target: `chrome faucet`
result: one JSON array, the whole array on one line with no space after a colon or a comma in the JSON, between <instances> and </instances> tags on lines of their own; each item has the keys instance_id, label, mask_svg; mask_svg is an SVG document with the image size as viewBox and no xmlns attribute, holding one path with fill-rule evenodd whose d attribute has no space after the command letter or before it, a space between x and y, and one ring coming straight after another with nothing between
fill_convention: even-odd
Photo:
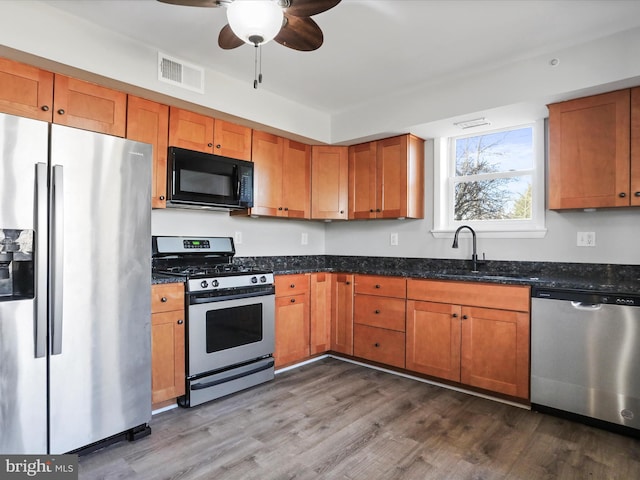
<instances>
[{"instance_id":1,"label":"chrome faucet","mask_svg":"<svg viewBox=\"0 0 640 480\"><path fill-rule=\"evenodd\" d=\"M452 248L458 248L458 238L459 232L463 229L467 229L471 232L473 240L473 246L472 259L471 257L472 263L472 273L478 273L477 265L478 267L478 261L476 245L476 233L471 227L466 225L461 225L456 231L454 235L454 239L453 241Z\"/></svg>"}]
</instances>

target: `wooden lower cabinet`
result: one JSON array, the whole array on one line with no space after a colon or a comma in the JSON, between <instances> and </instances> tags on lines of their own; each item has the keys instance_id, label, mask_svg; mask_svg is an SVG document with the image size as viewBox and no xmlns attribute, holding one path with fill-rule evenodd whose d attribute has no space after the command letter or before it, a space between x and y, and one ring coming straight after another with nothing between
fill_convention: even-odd
<instances>
[{"instance_id":1,"label":"wooden lower cabinet","mask_svg":"<svg viewBox=\"0 0 640 480\"><path fill-rule=\"evenodd\" d=\"M308 274L293 274L291 275L279 275L275 277L276 298L275 327L275 350L274 355L276 368L303 360L310 356L310 282Z\"/></svg>"},{"instance_id":2,"label":"wooden lower cabinet","mask_svg":"<svg viewBox=\"0 0 640 480\"><path fill-rule=\"evenodd\" d=\"M310 275L310 355L320 354L330 350L331 342L331 291L333 274L329 273L322 273L314 273Z\"/></svg>"},{"instance_id":3,"label":"wooden lower cabinet","mask_svg":"<svg viewBox=\"0 0 640 480\"><path fill-rule=\"evenodd\" d=\"M182 283L176 284L158 284L152 286L152 325L151 329L152 341L152 405L159 407L171 402L185 393L185 332L184 287Z\"/></svg>"},{"instance_id":4,"label":"wooden lower cabinet","mask_svg":"<svg viewBox=\"0 0 640 480\"><path fill-rule=\"evenodd\" d=\"M331 297L331 340L330 349L335 352L353 356L353 334L354 290L354 275L345 273L336 273L332 274Z\"/></svg>"},{"instance_id":5,"label":"wooden lower cabinet","mask_svg":"<svg viewBox=\"0 0 640 480\"><path fill-rule=\"evenodd\" d=\"M530 287L421 280L409 279L408 284L406 369L458 382L475 387L524 399L529 398ZM458 303L450 303L457 298Z\"/></svg>"}]
</instances>

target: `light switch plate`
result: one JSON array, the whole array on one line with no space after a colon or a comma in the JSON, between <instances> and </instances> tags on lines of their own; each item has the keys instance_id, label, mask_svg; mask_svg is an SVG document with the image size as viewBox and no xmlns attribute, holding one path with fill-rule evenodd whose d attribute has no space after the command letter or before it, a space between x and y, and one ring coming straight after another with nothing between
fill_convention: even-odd
<instances>
[{"instance_id":1,"label":"light switch plate","mask_svg":"<svg viewBox=\"0 0 640 480\"><path fill-rule=\"evenodd\" d=\"M596 236L595 232L577 232L577 246L590 247L596 247Z\"/></svg>"},{"instance_id":2,"label":"light switch plate","mask_svg":"<svg viewBox=\"0 0 640 480\"><path fill-rule=\"evenodd\" d=\"M306 232L302 232L301 235L301 245L307 245L308 243L308 233Z\"/></svg>"},{"instance_id":3,"label":"light switch plate","mask_svg":"<svg viewBox=\"0 0 640 480\"><path fill-rule=\"evenodd\" d=\"M391 233L390 236L390 245L393 246L398 246L398 233Z\"/></svg>"}]
</instances>

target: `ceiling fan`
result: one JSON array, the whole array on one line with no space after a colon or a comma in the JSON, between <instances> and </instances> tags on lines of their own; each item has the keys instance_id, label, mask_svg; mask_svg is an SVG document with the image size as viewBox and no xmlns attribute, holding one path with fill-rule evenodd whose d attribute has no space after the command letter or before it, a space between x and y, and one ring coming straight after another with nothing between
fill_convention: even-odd
<instances>
[{"instance_id":1,"label":"ceiling fan","mask_svg":"<svg viewBox=\"0 0 640 480\"><path fill-rule=\"evenodd\" d=\"M224 49L232 49L247 43L257 47L273 39L278 43L286 47L300 51L312 51L317 49L323 44L323 33L317 23L310 17L331 9L342 0L158 0L159 2L177 5L201 7L227 7L227 15L229 23L221 30L218 39L219 46Z\"/></svg>"}]
</instances>

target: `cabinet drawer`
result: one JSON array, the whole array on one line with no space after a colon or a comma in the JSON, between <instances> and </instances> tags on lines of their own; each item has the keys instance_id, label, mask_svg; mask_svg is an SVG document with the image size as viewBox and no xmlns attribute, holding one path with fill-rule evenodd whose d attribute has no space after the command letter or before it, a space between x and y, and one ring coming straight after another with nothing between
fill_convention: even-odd
<instances>
[{"instance_id":1,"label":"cabinet drawer","mask_svg":"<svg viewBox=\"0 0 640 480\"><path fill-rule=\"evenodd\" d=\"M406 303L404 299L373 296L371 295L360 295L356 294L354 297L355 308L354 315L354 323L389 329L405 332L405 307Z\"/></svg>"},{"instance_id":2,"label":"cabinet drawer","mask_svg":"<svg viewBox=\"0 0 640 480\"><path fill-rule=\"evenodd\" d=\"M279 275L275 277L275 292L277 297L293 295L309 292L309 275L305 274L293 274L291 275Z\"/></svg>"},{"instance_id":3,"label":"cabinet drawer","mask_svg":"<svg viewBox=\"0 0 640 480\"><path fill-rule=\"evenodd\" d=\"M377 362L402 368L405 366L405 334L401 332L363 325L356 324L354 327L354 355L359 357Z\"/></svg>"},{"instance_id":4,"label":"cabinet drawer","mask_svg":"<svg viewBox=\"0 0 640 480\"><path fill-rule=\"evenodd\" d=\"M407 283L407 299L445 303L528 312L530 309L530 286L489 284L472 282L438 281L409 279Z\"/></svg>"},{"instance_id":5,"label":"cabinet drawer","mask_svg":"<svg viewBox=\"0 0 640 480\"><path fill-rule=\"evenodd\" d=\"M405 298L406 296L406 279L399 277L374 276L370 275L356 275L355 280L355 293L392 297Z\"/></svg>"},{"instance_id":6,"label":"cabinet drawer","mask_svg":"<svg viewBox=\"0 0 640 480\"><path fill-rule=\"evenodd\" d=\"M174 284L160 284L152 285L152 298L151 307L153 313L164 312L176 310L184 310L185 301L184 296L184 288L183 284L172 283Z\"/></svg>"}]
</instances>

